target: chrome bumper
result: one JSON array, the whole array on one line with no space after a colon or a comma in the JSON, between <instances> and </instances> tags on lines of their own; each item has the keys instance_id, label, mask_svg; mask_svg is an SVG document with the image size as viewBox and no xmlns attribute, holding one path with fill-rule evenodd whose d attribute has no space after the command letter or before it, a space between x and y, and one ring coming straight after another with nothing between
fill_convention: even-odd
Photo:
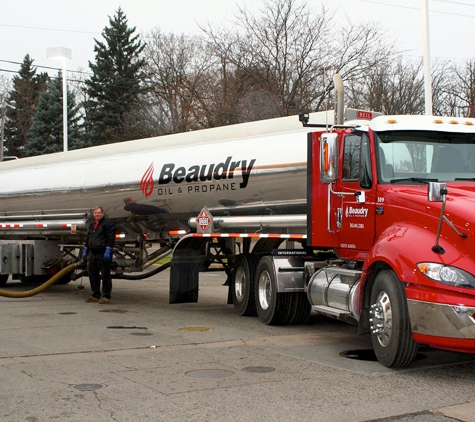
<instances>
[{"instance_id":1,"label":"chrome bumper","mask_svg":"<svg viewBox=\"0 0 475 422\"><path fill-rule=\"evenodd\" d=\"M415 333L441 337L468 339L475 339L475 308L469 307L441 304L412 300L408 299L408 307L411 323L412 332Z\"/></svg>"}]
</instances>

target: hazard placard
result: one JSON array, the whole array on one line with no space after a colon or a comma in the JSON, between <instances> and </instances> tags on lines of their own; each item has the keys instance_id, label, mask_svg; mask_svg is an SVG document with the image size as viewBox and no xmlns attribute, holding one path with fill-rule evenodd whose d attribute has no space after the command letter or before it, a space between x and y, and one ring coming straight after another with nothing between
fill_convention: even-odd
<instances>
[{"instance_id":1,"label":"hazard placard","mask_svg":"<svg viewBox=\"0 0 475 422\"><path fill-rule=\"evenodd\" d=\"M212 216L206 207L204 207L201 211L197 218L197 231L200 233L211 233L213 230Z\"/></svg>"}]
</instances>

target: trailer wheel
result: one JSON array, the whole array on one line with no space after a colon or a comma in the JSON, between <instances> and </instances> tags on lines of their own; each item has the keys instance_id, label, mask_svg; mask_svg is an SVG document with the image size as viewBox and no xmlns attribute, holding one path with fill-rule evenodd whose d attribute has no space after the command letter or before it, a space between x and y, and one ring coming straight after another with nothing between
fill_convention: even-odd
<instances>
[{"instance_id":1,"label":"trailer wheel","mask_svg":"<svg viewBox=\"0 0 475 422\"><path fill-rule=\"evenodd\" d=\"M290 294L291 296L291 303L289 309L289 313L285 322L287 324L292 325L296 325L305 324L308 320L310 316L311 310L311 306L308 300L307 293L295 292Z\"/></svg>"},{"instance_id":2,"label":"trailer wheel","mask_svg":"<svg viewBox=\"0 0 475 422\"><path fill-rule=\"evenodd\" d=\"M257 255L249 254L240 254L237 258L233 269L230 288L231 292L232 300L236 313L241 316L253 316L257 315L255 302L254 283L258 259Z\"/></svg>"},{"instance_id":3,"label":"trailer wheel","mask_svg":"<svg viewBox=\"0 0 475 422\"><path fill-rule=\"evenodd\" d=\"M8 280L9 276L9 274L0 274L0 286L5 286Z\"/></svg>"},{"instance_id":4,"label":"trailer wheel","mask_svg":"<svg viewBox=\"0 0 475 422\"><path fill-rule=\"evenodd\" d=\"M261 259L257 268L255 288L256 288L256 303L258 316L262 322L268 325L276 325L285 323L288 317L291 303L291 294L285 293L277 293L277 280L273 261L271 256L266 256Z\"/></svg>"},{"instance_id":5,"label":"trailer wheel","mask_svg":"<svg viewBox=\"0 0 475 422\"><path fill-rule=\"evenodd\" d=\"M406 298L402 283L398 279L396 275L393 271L387 270L379 273L376 277L371 293L371 299L370 320L372 344L376 355L380 363L387 367L405 367L410 365L415 359L417 354L418 344L413 340L408 311Z\"/></svg>"}]
</instances>

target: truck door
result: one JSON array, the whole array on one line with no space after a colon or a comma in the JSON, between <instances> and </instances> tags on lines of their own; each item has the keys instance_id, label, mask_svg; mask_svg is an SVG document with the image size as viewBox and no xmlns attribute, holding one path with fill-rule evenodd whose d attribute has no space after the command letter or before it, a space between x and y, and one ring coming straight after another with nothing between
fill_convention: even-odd
<instances>
[{"instance_id":1,"label":"truck door","mask_svg":"<svg viewBox=\"0 0 475 422\"><path fill-rule=\"evenodd\" d=\"M343 136L340 153L341 171L334 185L331 202L332 215L335 216L334 229L340 249L346 249L349 253L369 250L374 241L375 227L374 229L376 192L372 175L372 164L369 140L367 133L350 133Z\"/></svg>"}]
</instances>

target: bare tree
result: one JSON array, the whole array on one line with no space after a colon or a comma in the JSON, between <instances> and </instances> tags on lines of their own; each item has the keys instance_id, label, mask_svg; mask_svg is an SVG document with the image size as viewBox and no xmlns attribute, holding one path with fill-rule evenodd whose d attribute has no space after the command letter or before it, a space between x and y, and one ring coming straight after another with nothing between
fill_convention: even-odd
<instances>
[{"instance_id":1,"label":"bare tree","mask_svg":"<svg viewBox=\"0 0 475 422\"><path fill-rule=\"evenodd\" d=\"M422 61L407 62L400 56L386 59L377 63L365 72L361 79L348 82L349 90L349 104L351 107L367 109L377 111L386 114L422 114L424 110L424 84L422 72Z\"/></svg>"},{"instance_id":2,"label":"bare tree","mask_svg":"<svg viewBox=\"0 0 475 422\"><path fill-rule=\"evenodd\" d=\"M375 26L346 23L340 26L335 23L333 16L323 5L317 14L305 1L293 0L263 0L257 9L249 9L239 8L232 27L216 29L210 25L202 28L209 40L226 60L247 77L250 90L245 99L247 103L245 109L256 110L253 114L254 120L273 114L273 117L295 114L303 110L317 110L323 108L333 87L332 74L339 71L346 80L356 79L374 65L375 61L382 60L390 54L391 48L382 48L384 37L382 32ZM254 107L253 100L257 100L257 107Z\"/></svg>"},{"instance_id":3,"label":"bare tree","mask_svg":"<svg viewBox=\"0 0 475 422\"><path fill-rule=\"evenodd\" d=\"M204 87L211 83L213 75L213 68L217 59L210 51L206 43L199 36L191 36L168 34L164 34L157 28L147 38L147 44L144 52L147 63L147 71L150 76L148 82L150 90L148 101L150 105L147 109L148 117L154 124L155 129L159 134L181 132L208 126L203 121L203 111L206 107L207 98L203 98Z\"/></svg>"},{"instance_id":4,"label":"bare tree","mask_svg":"<svg viewBox=\"0 0 475 422\"><path fill-rule=\"evenodd\" d=\"M442 101L439 107L441 114L447 114L455 116L471 117L475 117L475 59L471 59L459 65L455 64L449 67L449 64L446 64L443 74L445 77L445 84L443 92L441 92Z\"/></svg>"}]
</instances>

